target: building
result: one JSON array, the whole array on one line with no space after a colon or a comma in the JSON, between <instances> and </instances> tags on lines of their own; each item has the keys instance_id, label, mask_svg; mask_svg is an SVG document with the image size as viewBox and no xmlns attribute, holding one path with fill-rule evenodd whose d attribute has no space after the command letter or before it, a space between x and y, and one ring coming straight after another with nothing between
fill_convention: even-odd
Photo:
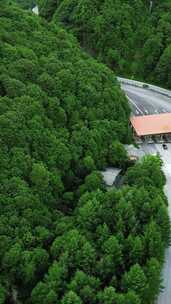
<instances>
[{"instance_id":1,"label":"building","mask_svg":"<svg viewBox=\"0 0 171 304\"><path fill-rule=\"evenodd\" d=\"M152 115L136 116L132 116L130 120L133 130L135 137L135 138L150 141L153 137L157 140L162 141L164 138L171 137L171 113L161 113L163 114Z\"/></svg>"},{"instance_id":2,"label":"building","mask_svg":"<svg viewBox=\"0 0 171 304\"><path fill-rule=\"evenodd\" d=\"M37 15L39 15L39 9L37 5L34 7L33 6L32 12Z\"/></svg>"},{"instance_id":3,"label":"building","mask_svg":"<svg viewBox=\"0 0 171 304\"><path fill-rule=\"evenodd\" d=\"M115 181L121 170L122 169L114 168L106 168L106 170L101 172L101 173L103 177L104 183L105 183L107 187L111 187L113 186Z\"/></svg>"}]
</instances>

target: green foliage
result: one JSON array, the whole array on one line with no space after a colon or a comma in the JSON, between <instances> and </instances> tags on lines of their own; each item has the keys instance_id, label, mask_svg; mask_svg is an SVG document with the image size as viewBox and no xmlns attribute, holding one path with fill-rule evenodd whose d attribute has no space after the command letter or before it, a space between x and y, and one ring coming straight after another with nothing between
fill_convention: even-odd
<instances>
[{"instance_id":1,"label":"green foliage","mask_svg":"<svg viewBox=\"0 0 171 304\"><path fill-rule=\"evenodd\" d=\"M5 302L6 296L5 292L5 288L0 284L0 304L4 304Z\"/></svg>"},{"instance_id":2,"label":"green foliage","mask_svg":"<svg viewBox=\"0 0 171 304\"><path fill-rule=\"evenodd\" d=\"M1 58L0 81L0 217L0 264L1 268L0 303L67 304L131 304L152 303L160 289L160 273L165 248L169 242L170 227L163 187L166 181L161 170L161 160L150 156L126 171L124 187L118 190L106 191L99 170L110 164L126 169L127 156L123 144L130 141L130 132L128 125L130 111L127 101L120 88L112 71L82 51L73 35L69 34L58 25L51 24L29 12L24 11L6 1L0 1L0 54ZM94 2L88 1L42 1L45 16L50 17L55 6L60 7L54 18L60 19L59 13L63 11L62 21L71 27L71 18L79 27L78 36L84 45L88 43L88 37L92 35L96 52L105 46L105 53L99 52L97 57L101 60L106 59L108 64L121 67L126 63L122 59L122 50L125 45L125 56L129 56L129 49L133 42L127 37L127 33L136 28L136 21L130 25L130 16L137 8L142 6L141 1L134 2L131 10L128 2L112 1ZM117 51L113 47L113 41L120 41ZM118 27L121 27L123 39L119 39ZM102 27L105 33L107 44L100 32ZM149 65L154 63L149 59Z\"/></svg>"},{"instance_id":3,"label":"green foliage","mask_svg":"<svg viewBox=\"0 0 171 304\"><path fill-rule=\"evenodd\" d=\"M40 14L48 20L51 20L56 23L61 22L65 27L73 32L78 38L82 46L91 54L96 57L101 61L105 63L119 74L148 81L154 82L171 89L170 76L171 16L170 13L171 5L169 0L157 1L152 1L152 8L150 11L150 1L142 0L135 1L129 0L119 0L115 1L111 0L102 1L98 0L94 1L86 0L73 1L63 0L59 1L49 0L39 0Z\"/></svg>"},{"instance_id":4,"label":"green foliage","mask_svg":"<svg viewBox=\"0 0 171 304\"><path fill-rule=\"evenodd\" d=\"M142 298L143 298L145 292L146 286L147 281L144 273L140 266L137 264L136 264L130 268L129 272L125 273L123 277L123 282L122 282L124 290L127 291L133 290L136 293Z\"/></svg>"},{"instance_id":5,"label":"green foliage","mask_svg":"<svg viewBox=\"0 0 171 304\"><path fill-rule=\"evenodd\" d=\"M27 9L31 9L35 6L37 1L35 0L12 0L14 1L22 7L22 8Z\"/></svg>"},{"instance_id":6,"label":"green foliage","mask_svg":"<svg viewBox=\"0 0 171 304\"><path fill-rule=\"evenodd\" d=\"M48 172L44 166L42 165L44 164L34 164L33 167L31 174L31 180L33 184L37 189L38 190L39 188L41 192L43 188L44 189L48 188L49 180L49 176Z\"/></svg>"},{"instance_id":7,"label":"green foliage","mask_svg":"<svg viewBox=\"0 0 171 304\"><path fill-rule=\"evenodd\" d=\"M109 157L109 161L111 164L112 165L116 165L120 167L122 167L125 161L126 162L128 160L128 156L126 151L123 145L119 142L112 142L111 147L110 145Z\"/></svg>"},{"instance_id":8,"label":"green foliage","mask_svg":"<svg viewBox=\"0 0 171 304\"><path fill-rule=\"evenodd\" d=\"M63 298L61 302L61 304L82 304L81 298L77 296L77 294L72 291L69 291Z\"/></svg>"},{"instance_id":9,"label":"green foliage","mask_svg":"<svg viewBox=\"0 0 171 304\"><path fill-rule=\"evenodd\" d=\"M162 189L165 183L165 179L164 174L161 173L161 166L162 164L160 158L152 156L146 156L144 159L143 163L138 163L133 167L129 169L125 177L125 181L130 185L135 184L133 185L141 186L143 185L147 187L150 186L155 187L159 189Z\"/></svg>"}]
</instances>

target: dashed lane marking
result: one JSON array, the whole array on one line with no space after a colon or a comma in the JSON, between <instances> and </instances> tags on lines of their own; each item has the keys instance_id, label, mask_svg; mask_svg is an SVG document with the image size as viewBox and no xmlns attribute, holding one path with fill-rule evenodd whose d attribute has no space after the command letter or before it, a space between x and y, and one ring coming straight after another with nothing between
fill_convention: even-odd
<instances>
[{"instance_id":1,"label":"dashed lane marking","mask_svg":"<svg viewBox=\"0 0 171 304\"><path fill-rule=\"evenodd\" d=\"M143 111L139 108L135 102L129 97L127 95L128 100L134 105L137 111L138 111L143 115L144 115Z\"/></svg>"}]
</instances>

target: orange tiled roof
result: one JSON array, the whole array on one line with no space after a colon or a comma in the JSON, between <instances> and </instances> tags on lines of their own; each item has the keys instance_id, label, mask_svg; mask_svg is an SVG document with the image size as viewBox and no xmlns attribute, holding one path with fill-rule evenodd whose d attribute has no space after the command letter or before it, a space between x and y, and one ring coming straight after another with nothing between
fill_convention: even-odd
<instances>
[{"instance_id":1,"label":"orange tiled roof","mask_svg":"<svg viewBox=\"0 0 171 304\"><path fill-rule=\"evenodd\" d=\"M161 113L163 114L151 115L139 116L135 116L131 117L130 121L138 136L149 135L162 134L171 133L171 113Z\"/></svg>"}]
</instances>

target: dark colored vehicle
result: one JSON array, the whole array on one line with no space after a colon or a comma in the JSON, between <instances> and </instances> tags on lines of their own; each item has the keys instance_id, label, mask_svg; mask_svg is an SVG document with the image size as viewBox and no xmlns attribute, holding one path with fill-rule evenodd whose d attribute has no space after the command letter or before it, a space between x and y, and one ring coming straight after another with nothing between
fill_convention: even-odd
<instances>
[{"instance_id":1,"label":"dark colored vehicle","mask_svg":"<svg viewBox=\"0 0 171 304\"><path fill-rule=\"evenodd\" d=\"M167 150L168 148L166 144L161 145L163 146L163 149Z\"/></svg>"},{"instance_id":2,"label":"dark colored vehicle","mask_svg":"<svg viewBox=\"0 0 171 304\"><path fill-rule=\"evenodd\" d=\"M149 85L147 84L143 84L143 88L145 88L145 89L149 88Z\"/></svg>"}]
</instances>

